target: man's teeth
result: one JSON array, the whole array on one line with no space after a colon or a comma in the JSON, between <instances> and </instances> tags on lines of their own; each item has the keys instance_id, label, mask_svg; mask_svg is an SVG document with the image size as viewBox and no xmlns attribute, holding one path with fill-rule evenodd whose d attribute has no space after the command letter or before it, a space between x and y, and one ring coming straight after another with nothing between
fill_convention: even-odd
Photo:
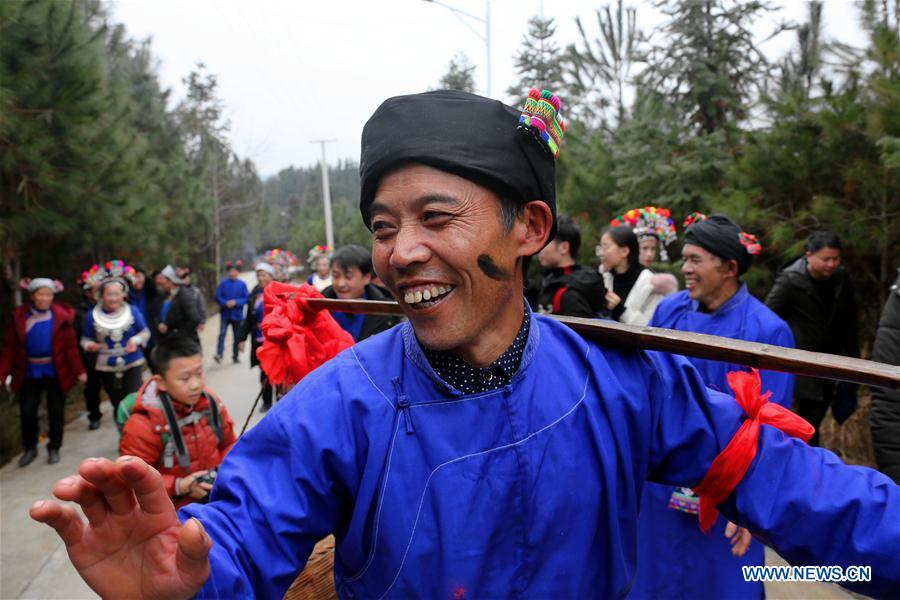
<instances>
[{"instance_id":1,"label":"man's teeth","mask_svg":"<svg viewBox=\"0 0 900 600\"><path fill-rule=\"evenodd\" d=\"M407 304L417 304L426 301L430 301L439 297L447 293L453 289L452 286L433 286L413 292L405 292L404 299Z\"/></svg>"}]
</instances>

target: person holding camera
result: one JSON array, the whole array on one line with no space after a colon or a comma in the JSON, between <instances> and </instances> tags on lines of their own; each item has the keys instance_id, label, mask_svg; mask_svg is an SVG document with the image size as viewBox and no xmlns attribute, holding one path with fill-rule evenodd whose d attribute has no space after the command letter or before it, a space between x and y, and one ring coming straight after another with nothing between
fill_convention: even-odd
<instances>
[{"instance_id":1,"label":"person holding camera","mask_svg":"<svg viewBox=\"0 0 900 600\"><path fill-rule=\"evenodd\" d=\"M222 402L206 387L200 346L189 336L165 337L154 350L154 363L159 371L139 391L122 401L116 416L118 422L124 425L119 447L120 454L139 457L159 470L168 493L176 507L197 501L204 502L210 492L217 468L236 441L231 417Z\"/></svg>"}]
</instances>

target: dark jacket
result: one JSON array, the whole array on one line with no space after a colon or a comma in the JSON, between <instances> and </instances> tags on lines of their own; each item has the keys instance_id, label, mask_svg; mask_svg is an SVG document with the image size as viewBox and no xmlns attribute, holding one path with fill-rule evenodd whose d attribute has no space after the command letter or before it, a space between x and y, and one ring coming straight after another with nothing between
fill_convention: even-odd
<instances>
[{"instance_id":1,"label":"dark jacket","mask_svg":"<svg viewBox=\"0 0 900 600\"><path fill-rule=\"evenodd\" d=\"M85 315L93 310L95 303L91 302L86 297L82 296L80 300L74 307L74 320L73 325L77 343L81 341L83 326L85 319ZM95 369L97 354L85 352L80 343L78 343L79 351L83 361L86 371L90 372ZM151 340L153 333L153 328L151 328Z\"/></svg>"},{"instance_id":2,"label":"dark jacket","mask_svg":"<svg viewBox=\"0 0 900 600\"><path fill-rule=\"evenodd\" d=\"M841 266L833 274L833 297L830 308L821 299L809 274L806 257L798 257L782 267L764 303L788 324L794 335L796 348L806 350L855 357L859 357L859 345L856 321L856 308L853 286L848 272ZM805 398L821 398L821 381L798 376L794 396Z\"/></svg>"},{"instance_id":3,"label":"dark jacket","mask_svg":"<svg viewBox=\"0 0 900 600\"><path fill-rule=\"evenodd\" d=\"M162 321L162 307L165 300L165 292L158 290L155 293L147 298L146 311L146 322L151 335L149 346L151 347L157 345L160 338L158 326Z\"/></svg>"},{"instance_id":4,"label":"dark jacket","mask_svg":"<svg viewBox=\"0 0 900 600\"><path fill-rule=\"evenodd\" d=\"M361 341L371 336L389 329L401 321L399 318L387 315L366 315L357 341ZM365 295L368 300L377 301L388 301L392 299L388 291L381 287L373 284L367 284L365 287ZM322 291L323 296L327 298L337 298L337 294L331 285Z\"/></svg>"},{"instance_id":5,"label":"dark jacket","mask_svg":"<svg viewBox=\"0 0 900 600\"><path fill-rule=\"evenodd\" d=\"M52 345L53 364L63 392L68 392L76 382L77 378L85 372L75 335L74 322L74 310L69 306L55 301L50 308L53 312ZM18 394L24 380L26 371L25 332L27 316L30 309L30 304L24 304L13 310L13 317L8 328L0 357L0 382L4 381L8 375L12 374L12 390Z\"/></svg>"},{"instance_id":6,"label":"dark jacket","mask_svg":"<svg viewBox=\"0 0 900 600\"><path fill-rule=\"evenodd\" d=\"M251 338L251 351L250 356L251 368L258 364L258 360L256 356L256 350L261 345L257 342L255 332L257 328L257 323L256 304L263 290L258 283L251 291L248 296L246 313L240 330L239 341L244 342L249 335Z\"/></svg>"},{"instance_id":7,"label":"dark jacket","mask_svg":"<svg viewBox=\"0 0 900 600\"><path fill-rule=\"evenodd\" d=\"M202 290L198 287L192 284L187 284L181 287L186 290L194 299L197 304L197 310L201 317L201 323L205 323L208 315L206 298Z\"/></svg>"},{"instance_id":8,"label":"dark jacket","mask_svg":"<svg viewBox=\"0 0 900 600\"><path fill-rule=\"evenodd\" d=\"M195 288L188 286L181 286L172 299L164 321L168 329L166 336L173 335L186 335L192 337L199 342L199 337L197 329L205 320L205 315L201 310L201 305Z\"/></svg>"},{"instance_id":9,"label":"dark jacket","mask_svg":"<svg viewBox=\"0 0 900 600\"><path fill-rule=\"evenodd\" d=\"M870 422L877 466L882 471L900 485L900 390L891 390L873 387L871 391L872 402L870 416ZM893 365L900 365L900 269L898 269L898 276L891 288L889 297L884 307L878 327L872 354L872 360Z\"/></svg>"},{"instance_id":10,"label":"dark jacket","mask_svg":"<svg viewBox=\"0 0 900 600\"><path fill-rule=\"evenodd\" d=\"M590 318L599 316L605 309L605 298L606 290L602 276L593 268L577 264L570 267L549 269L543 278L538 299L538 310L545 313Z\"/></svg>"}]
</instances>

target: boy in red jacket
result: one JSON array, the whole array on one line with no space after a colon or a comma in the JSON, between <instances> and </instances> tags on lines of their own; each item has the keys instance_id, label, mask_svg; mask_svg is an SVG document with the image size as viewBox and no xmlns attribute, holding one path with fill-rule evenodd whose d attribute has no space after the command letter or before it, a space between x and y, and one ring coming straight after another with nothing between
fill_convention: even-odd
<instances>
[{"instance_id":1,"label":"boy in red jacket","mask_svg":"<svg viewBox=\"0 0 900 600\"><path fill-rule=\"evenodd\" d=\"M45 277L22 281L30 296L30 303L15 308L0 355L0 382L5 382L11 375L11 390L19 395L21 428L24 451L18 462L19 467L25 467L37 457L38 425L38 411L42 398L46 394L49 425L48 464L60 462L59 450L62 445L66 394L77 381L86 382L85 371L79 353L73 324L74 310L66 305L54 302L54 294L61 289L61 284Z\"/></svg>"},{"instance_id":2,"label":"boy in red jacket","mask_svg":"<svg viewBox=\"0 0 900 600\"><path fill-rule=\"evenodd\" d=\"M116 419L121 421L126 419L119 447L121 455L135 456L156 467L162 475L167 492L177 507L196 501L205 501L211 489L216 469L236 441L232 420L221 401L206 387L200 347L191 337L176 336L164 338L153 351L153 360L158 372L143 385L139 391L123 400Z\"/></svg>"}]
</instances>

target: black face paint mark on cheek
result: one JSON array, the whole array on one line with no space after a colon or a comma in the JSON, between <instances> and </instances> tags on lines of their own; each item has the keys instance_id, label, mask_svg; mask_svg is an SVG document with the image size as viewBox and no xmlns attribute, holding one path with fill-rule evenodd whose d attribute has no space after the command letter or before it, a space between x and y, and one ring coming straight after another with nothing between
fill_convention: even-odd
<instances>
[{"instance_id":1,"label":"black face paint mark on cheek","mask_svg":"<svg viewBox=\"0 0 900 600\"><path fill-rule=\"evenodd\" d=\"M480 254L477 259L477 263L481 271L488 277L497 281L503 281L509 278L509 274L503 269L494 263L494 262L490 256L486 254Z\"/></svg>"}]
</instances>

